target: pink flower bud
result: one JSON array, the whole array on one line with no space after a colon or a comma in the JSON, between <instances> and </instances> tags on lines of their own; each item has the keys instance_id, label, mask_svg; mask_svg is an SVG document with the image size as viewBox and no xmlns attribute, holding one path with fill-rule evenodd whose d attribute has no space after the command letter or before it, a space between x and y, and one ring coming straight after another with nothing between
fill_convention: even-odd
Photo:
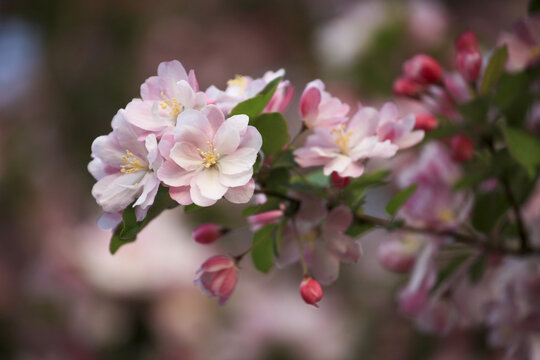
<instances>
[{"instance_id":1,"label":"pink flower bud","mask_svg":"<svg viewBox=\"0 0 540 360\"><path fill-rule=\"evenodd\" d=\"M415 56L409 60L404 63L403 68L404 73L407 78L420 84L430 84L439 83L442 78L442 71L441 67L436 60L426 55L421 54Z\"/></svg>"},{"instance_id":2,"label":"pink flower bud","mask_svg":"<svg viewBox=\"0 0 540 360\"><path fill-rule=\"evenodd\" d=\"M198 276L194 282L199 286L204 293L210 296L218 297L218 305L224 305L231 295L235 287L237 280L237 267L234 259L224 256L215 256L206 260L197 271Z\"/></svg>"},{"instance_id":3,"label":"pink flower bud","mask_svg":"<svg viewBox=\"0 0 540 360\"><path fill-rule=\"evenodd\" d=\"M207 223L200 226L193 231L192 235L195 242L206 245L211 244L217 241L220 237L229 232L229 229L223 227L219 225L211 223Z\"/></svg>"},{"instance_id":4,"label":"pink flower bud","mask_svg":"<svg viewBox=\"0 0 540 360\"><path fill-rule=\"evenodd\" d=\"M458 53L457 58L457 64L459 72L468 83L474 83L478 78L482 65L482 57L478 50L466 50Z\"/></svg>"},{"instance_id":5,"label":"pink flower bud","mask_svg":"<svg viewBox=\"0 0 540 360\"><path fill-rule=\"evenodd\" d=\"M471 31L465 31L456 41L456 47L458 51L458 52L462 52L472 50L476 50L478 49L478 45L476 35Z\"/></svg>"},{"instance_id":6,"label":"pink flower bud","mask_svg":"<svg viewBox=\"0 0 540 360\"><path fill-rule=\"evenodd\" d=\"M323 297L323 291L321 286L319 282L308 276L306 276L300 285L300 293L303 299L306 303L314 306L318 308L317 304Z\"/></svg>"},{"instance_id":7,"label":"pink flower bud","mask_svg":"<svg viewBox=\"0 0 540 360\"><path fill-rule=\"evenodd\" d=\"M469 160L473 155L474 151L474 147L472 142L467 136L461 135L456 135L450 139L451 157L454 161L459 162L465 162Z\"/></svg>"},{"instance_id":8,"label":"pink flower bud","mask_svg":"<svg viewBox=\"0 0 540 360\"><path fill-rule=\"evenodd\" d=\"M336 188L340 189L344 189L349 185L351 181L351 177L343 177L339 175L335 170L331 174L331 178L333 186Z\"/></svg>"},{"instance_id":9,"label":"pink flower bud","mask_svg":"<svg viewBox=\"0 0 540 360\"><path fill-rule=\"evenodd\" d=\"M389 270L399 273L404 273L411 270L416 258L416 247L409 246L401 241L390 241L380 244L378 251L378 259L383 266Z\"/></svg>"},{"instance_id":10,"label":"pink flower bud","mask_svg":"<svg viewBox=\"0 0 540 360\"><path fill-rule=\"evenodd\" d=\"M426 113L423 114L418 114L415 116L416 120L415 123L414 130L423 130L426 132L428 132L438 127L438 121L436 117L430 114Z\"/></svg>"},{"instance_id":11,"label":"pink flower bud","mask_svg":"<svg viewBox=\"0 0 540 360\"><path fill-rule=\"evenodd\" d=\"M252 231L256 231L264 226L277 223L279 219L283 216L283 210L272 210L253 215L246 217Z\"/></svg>"},{"instance_id":12,"label":"pink flower bud","mask_svg":"<svg viewBox=\"0 0 540 360\"><path fill-rule=\"evenodd\" d=\"M395 95L399 96L403 96L414 97L424 90L424 86L404 77L399 77L401 78L396 79L393 85L393 91Z\"/></svg>"}]
</instances>

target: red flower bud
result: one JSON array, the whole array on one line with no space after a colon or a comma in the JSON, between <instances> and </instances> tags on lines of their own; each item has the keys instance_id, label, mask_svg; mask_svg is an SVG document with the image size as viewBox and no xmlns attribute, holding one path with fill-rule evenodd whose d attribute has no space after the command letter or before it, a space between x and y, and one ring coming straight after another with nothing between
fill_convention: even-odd
<instances>
[{"instance_id":1,"label":"red flower bud","mask_svg":"<svg viewBox=\"0 0 540 360\"><path fill-rule=\"evenodd\" d=\"M456 47L458 51L458 52L462 52L472 50L476 50L478 49L478 45L476 35L471 31L467 31L460 35L460 36L456 41Z\"/></svg>"},{"instance_id":2,"label":"red flower bud","mask_svg":"<svg viewBox=\"0 0 540 360\"><path fill-rule=\"evenodd\" d=\"M468 83L473 83L477 80L481 70L482 66L482 55L475 49L473 50L460 51L457 56L457 66L460 73L463 77Z\"/></svg>"},{"instance_id":3,"label":"red flower bud","mask_svg":"<svg viewBox=\"0 0 540 360\"><path fill-rule=\"evenodd\" d=\"M441 67L436 60L426 55L421 54L415 56L404 63L403 68L404 73L407 78L420 84L432 84L441 82L442 76L442 71Z\"/></svg>"},{"instance_id":4,"label":"red flower bud","mask_svg":"<svg viewBox=\"0 0 540 360\"><path fill-rule=\"evenodd\" d=\"M317 281L310 277L306 276L300 285L300 293L303 299L306 303L314 306L318 308L317 304L323 297L323 291L321 285Z\"/></svg>"},{"instance_id":5,"label":"red flower bud","mask_svg":"<svg viewBox=\"0 0 540 360\"><path fill-rule=\"evenodd\" d=\"M414 129L415 130L423 130L426 132L428 132L434 129L438 126L438 121L436 117L430 114L426 113L422 114L418 114L414 117L416 118Z\"/></svg>"},{"instance_id":6,"label":"red flower bud","mask_svg":"<svg viewBox=\"0 0 540 360\"><path fill-rule=\"evenodd\" d=\"M200 226L193 231L192 235L195 242L206 245L211 244L218 240L218 239L230 230L219 225L211 223L207 223Z\"/></svg>"},{"instance_id":7,"label":"red flower bud","mask_svg":"<svg viewBox=\"0 0 540 360\"><path fill-rule=\"evenodd\" d=\"M474 151L474 147L472 142L467 136L461 135L457 135L452 137L450 141L451 155L452 159L457 162L465 162L469 160L473 155Z\"/></svg>"},{"instance_id":8,"label":"red flower bud","mask_svg":"<svg viewBox=\"0 0 540 360\"><path fill-rule=\"evenodd\" d=\"M424 86L404 77L399 77L401 78L396 79L393 85L393 91L395 95L399 96L403 96L414 97L424 90Z\"/></svg>"},{"instance_id":9,"label":"red flower bud","mask_svg":"<svg viewBox=\"0 0 540 360\"><path fill-rule=\"evenodd\" d=\"M342 177L335 171L334 170L331 174L331 178L333 186L336 188L340 189L344 189L349 185L351 181L351 177Z\"/></svg>"}]
</instances>

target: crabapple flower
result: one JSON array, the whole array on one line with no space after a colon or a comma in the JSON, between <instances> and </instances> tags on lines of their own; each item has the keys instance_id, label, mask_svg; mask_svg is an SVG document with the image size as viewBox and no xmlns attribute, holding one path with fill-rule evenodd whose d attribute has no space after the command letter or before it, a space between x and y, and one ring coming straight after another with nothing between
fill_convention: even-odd
<instances>
[{"instance_id":1,"label":"crabapple flower","mask_svg":"<svg viewBox=\"0 0 540 360\"><path fill-rule=\"evenodd\" d=\"M304 146L294 151L295 161L302 167L323 166L324 174L328 176L335 171L341 177L360 177L364 170L363 161L373 157L386 158L393 157L400 147L388 139L381 140L379 134L377 134L380 117L379 113L376 109L369 107L363 107L353 116L349 122L330 129L326 128L316 128L313 134L308 137ZM396 129L395 139L402 140L403 136L407 136L407 129L410 124L410 131L414 125L414 118L411 123L394 123L385 117L390 123L384 127L381 136L391 135L390 131Z\"/></svg>"},{"instance_id":2,"label":"crabapple flower","mask_svg":"<svg viewBox=\"0 0 540 360\"><path fill-rule=\"evenodd\" d=\"M540 61L540 30L540 16L536 15L527 19L518 21L514 26L512 33L505 33L501 35L498 41L499 45L506 45L508 49L508 59L506 65L506 69L511 72L519 72Z\"/></svg>"},{"instance_id":3,"label":"crabapple flower","mask_svg":"<svg viewBox=\"0 0 540 360\"><path fill-rule=\"evenodd\" d=\"M321 80L317 79L310 82L306 86L300 100L300 111L304 125L308 128L334 127L345 122L347 120L346 116L350 109L348 105L343 103L337 98L330 95L325 89L325 85Z\"/></svg>"},{"instance_id":4,"label":"crabapple flower","mask_svg":"<svg viewBox=\"0 0 540 360\"><path fill-rule=\"evenodd\" d=\"M179 115L177 124L174 134L174 143L169 142L170 150L158 172L159 179L169 186L171 197L182 204L192 202L200 206L211 206L223 197L234 203L247 203L251 198L254 191L254 183L252 179L253 165L262 144L262 137L255 127L248 125L249 118L245 115L237 115L226 119L221 111L215 105L209 105L200 111L192 110L186 110ZM189 198L186 198L187 189L189 189Z\"/></svg>"},{"instance_id":5,"label":"crabapple flower","mask_svg":"<svg viewBox=\"0 0 540 360\"><path fill-rule=\"evenodd\" d=\"M163 62L158 65L157 76L153 76L147 79L140 89L141 99L137 98L132 100L126 107L125 114L126 120L130 123L148 132L153 132L159 137L170 130L174 129L179 114L188 109L199 109L208 104L204 93L199 91L199 87L193 69L187 74L181 63L176 60L167 62Z\"/></svg>"},{"instance_id":6,"label":"crabapple flower","mask_svg":"<svg viewBox=\"0 0 540 360\"><path fill-rule=\"evenodd\" d=\"M95 177L97 181L92 190L92 194L98 203L106 213L100 220L100 226L107 228L112 228L120 222L121 218L118 213L122 211L132 203L135 208L137 220L141 221L152 204L157 193L160 183L157 177L156 172L163 162L159 154L156 136L152 134L144 136L135 128L126 122L123 110L120 110L113 119L112 124L113 131L107 135L96 138L92 145L92 155L93 159L88 166L89 172Z\"/></svg>"},{"instance_id":7,"label":"crabapple flower","mask_svg":"<svg viewBox=\"0 0 540 360\"><path fill-rule=\"evenodd\" d=\"M384 104L379 113L379 123L377 131L380 141L390 140L394 144L398 146L400 150L414 146L422 140L424 136L424 130L415 130L415 117L412 113L404 117L400 117L397 107L394 103L389 102Z\"/></svg>"},{"instance_id":8,"label":"crabapple flower","mask_svg":"<svg viewBox=\"0 0 540 360\"><path fill-rule=\"evenodd\" d=\"M441 67L437 61L431 57L423 54L419 54L410 59L403 64L403 72L405 77L417 83L426 85L438 83L442 80L442 71Z\"/></svg>"},{"instance_id":9,"label":"crabapple flower","mask_svg":"<svg viewBox=\"0 0 540 360\"><path fill-rule=\"evenodd\" d=\"M306 276L303 280L300 285L300 293L302 298L307 304L312 305L318 308L317 303L322 300L324 294L321 286L319 282L308 276Z\"/></svg>"},{"instance_id":10,"label":"crabapple flower","mask_svg":"<svg viewBox=\"0 0 540 360\"><path fill-rule=\"evenodd\" d=\"M199 276L195 279L194 283L199 286L204 293L210 296L218 297L218 304L223 305L226 303L234 290L237 280L238 274L238 270L234 259L226 256L213 256L205 261L196 272Z\"/></svg>"},{"instance_id":11,"label":"crabapple flower","mask_svg":"<svg viewBox=\"0 0 540 360\"><path fill-rule=\"evenodd\" d=\"M205 244L203 245L211 244L215 242L225 234L229 232L229 229L223 227L219 225L212 223L208 223L199 226L194 230L192 234L194 241L200 244Z\"/></svg>"},{"instance_id":12,"label":"crabapple flower","mask_svg":"<svg viewBox=\"0 0 540 360\"><path fill-rule=\"evenodd\" d=\"M408 223L418 226L422 226L440 230L455 228L467 218L471 209L472 204L469 192L453 190L453 185L462 175L460 168L451 158L442 144L432 142L423 147L419 157L416 161L402 170L397 177L398 187L403 188L417 183L417 189L401 209L400 213Z\"/></svg>"},{"instance_id":13,"label":"crabapple flower","mask_svg":"<svg viewBox=\"0 0 540 360\"><path fill-rule=\"evenodd\" d=\"M228 115L236 105L255 96L263 90L270 82L279 77L285 76L285 69L281 69L275 72L267 71L262 78L252 79L251 77L238 75L227 82L227 88L223 91L212 85L205 92L209 101L217 106L222 111ZM294 90L289 81L283 79L277 87L275 92L263 112L281 112L285 110L291 102Z\"/></svg>"}]
</instances>

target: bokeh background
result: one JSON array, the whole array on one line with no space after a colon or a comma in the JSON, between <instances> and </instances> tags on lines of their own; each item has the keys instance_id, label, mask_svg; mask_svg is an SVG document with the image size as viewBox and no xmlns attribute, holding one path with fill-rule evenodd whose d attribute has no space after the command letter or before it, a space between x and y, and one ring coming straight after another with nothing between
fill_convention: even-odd
<instances>
[{"instance_id":1,"label":"bokeh background","mask_svg":"<svg viewBox=\"0 0 540 360\"><path fill-rule=\"evenodd\" d=\"M282 0L270 1L236 0L0 0L0 359L213 359L217 360L360 359L503 359L502 355L485 347L482 329L453 332L443 339L419 332L396 312L395 291L407 279L385 272L376 262L375 249L381 234L374 232L362 239L365 254L357 266L343 267L339 281L327 289L319 311L304 304L297 292L302 269L294 267L262 276L245 260L236 292L224 308L205 296L192 284L195 270L208 256L218 253L238 253L251 238L239 214L242 207L224 204L206 211L184 214L180 208L170 211L146 228L136 243L123 247L114 257L108 253L109 233L96 228L100 211L89 193L94 182L87 170L92 139L110 131L110 121L117 110L138 95L140 84L155 72L160 61L176 59L196 71L202 90L213 84L221 88L237 73L258 77L268 70L286 69L288 78L296 87L297 96L288 113L293 129L298 128L297 99L305 84L315 78L323 78L332 92L350 103L378 104L391 97L391 85L405 59L419 52L430 53L446 65L452 65L453 39L466 28L476 32L485 50L494 45L499 33L525 14L526 0L366 1L334 0ZM190 235L196 224L207 221L221 222L237 228L214 249L194 244Z\"/></svg>"}]
</instances>

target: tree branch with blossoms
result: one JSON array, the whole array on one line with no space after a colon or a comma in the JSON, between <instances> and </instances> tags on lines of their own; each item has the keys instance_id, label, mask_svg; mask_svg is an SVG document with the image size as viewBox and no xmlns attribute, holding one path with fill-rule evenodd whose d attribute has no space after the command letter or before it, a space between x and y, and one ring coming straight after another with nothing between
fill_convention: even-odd
<instances>
[{"instance_id":1,"label":"tree branch with blossoms","mask_svg":"<svg viewBox=\"0 0 540 360\"><path fill-rule=\"evenodd\" d=\"M540 215L528 210L536 196L540 162L540 121L532 110L540 104L540 49L532 18L522 22L493 49L483 54L473 32L466 32L455 41L455 70L445 70L435 59L423 53L404 62L403 73L393 84L394 94L422 104L425 112L405 114L391 101L381 107L363 106L352 108L327 91L322 80L309 81L300 97L299 114L303 127L291 141L288 123L283 114L293 99L293 87L282 70L268 72L258 79L240 75L228 81L224 91L213 85L201 92L194 70L187 72L177 60L160 63L156 73L141 85L140 95L114 116L110 133L94 140L89 170L97 181L91 192L104 212L97 225L113 231L110 248L112 254L135 239L140 231L163 211L181 205L187 212L215 205L219 200L248 205L241 211L254 235L250 248L235 256L217 255L205 261L197 271L196 283L209 295L217 297L220 305L227 303L238 281L239 263L249 254L255 268L264 273L293 264L301 263L300 294L304 302L316 306L323 297L323 288L338 279L341 263L352 264L362 260L362 238L376 227L386 230L377 255L382 265L393 272L411 273L409 282L398 296L400 312L412 318L424 329L444 334L457 323L457 293L461 285L474 286L490 280L484 273L496 273L509 267L526 268L507 264L539 262L540 234L537 224ZM193 231L195 242L207 245L236 232L223 225L206 223ZM381 185L396 193L386 204L387 217L371 216L365 198Z\"/></svg>"}]
</instances>

